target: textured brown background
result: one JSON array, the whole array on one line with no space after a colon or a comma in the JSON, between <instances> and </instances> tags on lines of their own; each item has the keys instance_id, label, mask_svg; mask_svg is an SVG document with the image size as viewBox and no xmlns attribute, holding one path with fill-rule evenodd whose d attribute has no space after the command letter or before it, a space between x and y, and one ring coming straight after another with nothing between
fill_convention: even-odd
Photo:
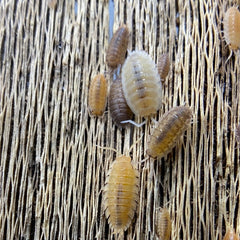
<instances>
[{"instance_id":1,"label":"textured brown background","mask_svg":"<svg viewBox=\"0 0 240 240\"><path fill-rule=\"evenodd\" d=\"M106 51L109 39L109 1L97 0L77 0L77 10L73 0L59 0L55 9L49 8L46 1L20 0L1 0L0 6L0 177L0 239L116 239L109 229L102 209L102 191L109 166L117 155L113 151L97 148L96 145L116 148L119 154L128 152L129 147L143 135L142 141L134 144L133 150L130 154L140 173L140 199L136 215L132 225L124 234L124 239L155 239L153 209L163 206L168 208L172 218L172 239L222 239L229 225L240 231L239 183L240 177L240 150L236 140L235 129L240 120L239 53L235 53L230 60L226 62L229 53L221 32L223 15L227 8L239 1L195 0L121 0L115 1L114 31L121 23L126 23L131 31L129 50L138 49L147 51L156 62L160 53L169 52L171 64L170 72L163 88L163 106L154 118L158 119L161 115L173 106L188 104L192 107L194 114L191 127L168 157L154 162L147 157L145 151L149 133L154 124L151 120L141 128L131 127L123 131L118 130L112 121L108 109L102 118L90 118L87 109L87 100L89 84L92 77L99 72L104 73L110 85L112 80L105 62ZM143 119L134 119L139 122Z\"/></svg>"}]
</instances>

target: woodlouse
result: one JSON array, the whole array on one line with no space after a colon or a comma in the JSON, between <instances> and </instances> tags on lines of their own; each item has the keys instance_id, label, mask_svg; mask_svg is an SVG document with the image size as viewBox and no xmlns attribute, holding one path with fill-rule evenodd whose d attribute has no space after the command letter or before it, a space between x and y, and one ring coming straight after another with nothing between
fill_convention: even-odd
<instances>
[{"instance_id":1,"label":"woodlouse","mask_svg":"<svg viewBox=\"0 0 240 240\"><path fill-rule=\"evenodd\" d=\"M229 229L226 233L223 239L224 240L239 240L239 238L237 234L235 233L234 229Z\"/></svg>"},{"instance_id":2,"label":"woodlouse","mask_svg":"<svg viewBox=\"0 0 240 240\"><path fill-rule=\"evenodd\" d=\"M117 31L116 31L111 39L107 52L106 59L108 66L114 69L120 64L121 64L124 62L129 40L129 31L126 25L122 25L124 26L119 27Z\"/></svg>"},{"instance_id":3,"label":"woodlouse","mask_svg":"<svg viewBox=\"0 0 240 240\"><path fill-rule=\"evenodd\" d=\"M114 122L115 122L118 127L124 127L127 125L123 123L121 123L122 121L131 120L133 116L133 114L131 110L127 104L126 100L123 93L122 87L122 83L121 78L118 77L117 79L113 81L110 87L109 100L109 102L110 112Z\"/></svg>"},{"instance_id":4,"label":"woodlouse","mask_svg":"<svg viewBox=\"0 0 240 240\"><path fill-rule=\"evenodd\" d=\"M107 97L107 82L105 78L102 74L99 74L95 76L92 81L89 90L89 104L90 112L92 115L101 116L105 110Z\"/></svg>"},{"instance_id":5,"label":"woodlouse","mask_svg":"<svg viewBox=\"0 0 240 240\"><path fill-rule=\"evenodd\" d=\"M161 106L162 98L162 87L161 80L154 62L148 54L144 51L134 51L129 55L124 64L122 68L122 79L123 91L128 105L135 114L139 116L148 116L157 112Z\"/></svg>"},{"instance_id":6,"label":"woodlouse","mask_svg":"<svg viewBox=\"0 0 240 240\"><path fill-rule=\"evenodd\" d=\"M164 240L169 240L171 235L172 223L170 216L170 215L167 209L163 208L161 208L159 212L158 210L156 213L156 224L155 222L156 233L159 239Z\"/></svg>"},{"instance_id":7,"label":"woodlouse","mask_svg":"<svg viewBox=\"0 0 240 240\"><path fill-rule=\"evenodd\" d=\"M165 79L167 76L170 69L170 63L168 54L162 54L159 58L157 66L158 68L158 72L160 76L161 80L165 80Z\"/></svg>"},{"instance_id":8,"label":"woodlouse","mask_svg":"<svg viewBox=\"0 0 240 240\"><path fill-rule=\"evenodd\" d=\"M239 144L240 142L240 122L236 127L235 132L236 140Z\"/></svg>"},{"instance_id":9,"label":"woodlouse","mask_svg":"<svg viewBox=\"0 0 240 240\"><path fill-rule=\"evenodd\" d=\"M224 37L231 50L238 50L236 49L240 48L240 13L236 7L232 7L228 9L224 17L224 22L223 20L224 28Z\"/></svg>"},{"instance_id":10,"label":"woodlouse","mask_svg":"<svg viewBox=\"0 0 240 240\"><path fill-rule=\"evenodd\" d=\"M104 190L104 196L103 203L104 201L105 214L111 227L115 233L123 233L129 226L132 220L137 207L139 187L138 178L138 172L131 163L131 158L124 156L119 157L113 162L107 175L106 184Z\"/></svg>"},{"instance_id":11,"label":"woodlouse","mask_svg":"<svg viewBox=\"0 0 240 240\"><path fill-rule=\"evenodd\" d=\"M151 157L155 158L156 157L162 157L169 153L176 144L177 141L188 127L190 123L192 116L192 112L190 108L191 107L183 106L179 106L173 108L163 115L159 122L158 126L154 129L152 134L149 139L148 144L147 154Z\"/></svg>"},{"instance_id":12,"label":"woodlouse","mask_svg":"<svg viewBox=\"0 0 240 240\"><path fill-rule=\"evenodd\" d=\"M48 7L52 8L53 10L55 8L57 4L57 0L48 0Z\"/></svg>"}]
</instances>

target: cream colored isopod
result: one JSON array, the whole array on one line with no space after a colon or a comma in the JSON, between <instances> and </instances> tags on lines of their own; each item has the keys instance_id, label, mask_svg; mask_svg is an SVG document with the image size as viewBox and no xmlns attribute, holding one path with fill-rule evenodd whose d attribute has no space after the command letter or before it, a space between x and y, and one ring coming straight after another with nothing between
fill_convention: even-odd
<instances>
[{"instance_id":1,"label":"cream colored isopod","mask_svg":"<svg viewBox=\"0 0 240 240\"><path fill-rule=\"evenodd\" d=\"M159 74L155 64L151 57L144 51L133 51L128 57L125 62L122 68L122 79L123 91L128 105L134 113L138 116L146 117L157 112L161 106L162 98L162 86Z\"/></svg>"},{"instance_id":2,"label":"cream colored isopod","mask_svg":"<svg viewBox=\"0 0 240 240\"><path fill-rule=\"evenodd\" d=\"M224 19L224 35L225 39L231 50L236 50L240 48L240 13L236 7L230 7L225 14Z\"/></svg>"}]
</instances>

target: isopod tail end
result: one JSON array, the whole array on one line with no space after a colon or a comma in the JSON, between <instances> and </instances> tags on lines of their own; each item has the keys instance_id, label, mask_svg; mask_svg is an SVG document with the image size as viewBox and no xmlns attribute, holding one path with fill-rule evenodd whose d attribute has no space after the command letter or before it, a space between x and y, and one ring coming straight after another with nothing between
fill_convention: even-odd
<instances>
[{"instance_id":1,"label":"isopod tail end","mask_svg":"<svg viewBox=\"0 0 240 240\"><path fill-rule=\"evenodd\" d=\"M142 127L146 122L147 121L143 121L143 122L139 124L132 120L124 120L126 121L122 121L119 123L124 124L128 123L132 124L137 127Z\"/></svg>"}]
</instances>

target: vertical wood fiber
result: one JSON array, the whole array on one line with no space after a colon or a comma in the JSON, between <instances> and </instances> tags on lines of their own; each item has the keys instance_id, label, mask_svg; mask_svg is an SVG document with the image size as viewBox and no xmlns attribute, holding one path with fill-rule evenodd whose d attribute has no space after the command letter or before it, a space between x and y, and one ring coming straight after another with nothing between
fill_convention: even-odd
<instances>
[{"instance_id":1,"label":"vertical wood fiber","mask_svg":"<svg viewBox=\"0 0 240 240\"><path fill-rule=\"evenodd\" d=\"M112 151L103 149L96 146L116 148L119 153L127 153L132 143L135 143L130 154L140 173L140 201L133 223L124 235L124 239L156 239L155 230L154 208L167 207L172 217L172 239L222 239L228 226L232 226L240 233L239 181L240 177L240 148L236 141L235 130L240 121L240 110L239 53L234 53L228 61L229 52L222 34L222 21L226 9L240 1L206 0L160 0L114 0L114 32L122 23L126 23L131 32L129 50L146 50L156 62L159 55L168 51L171 65L169 74L163 86L163 106L154 118L157 119L173 106L187 104L191 106L194 114L191 126L170 154L163 159L156 161L149 159L146 154L147 141L155 122L150 120L141 128L131 127L121 131L113 124L108 107L102 118L89 117L87 106L88 90L91 79L99 72L105 74L110 85L112 78L112 74L106 64L105 60L109 39L109 2L102 0L58 0L55 8L48 7L46 0L1 0L0 5L0 182L0 239L118 239L109 228L103 211L102 192L108 168L117 155ZM140 123L144 119L134 119ZM142 136L141 141L136 142Z\"/></svg>"}]
</instances>

